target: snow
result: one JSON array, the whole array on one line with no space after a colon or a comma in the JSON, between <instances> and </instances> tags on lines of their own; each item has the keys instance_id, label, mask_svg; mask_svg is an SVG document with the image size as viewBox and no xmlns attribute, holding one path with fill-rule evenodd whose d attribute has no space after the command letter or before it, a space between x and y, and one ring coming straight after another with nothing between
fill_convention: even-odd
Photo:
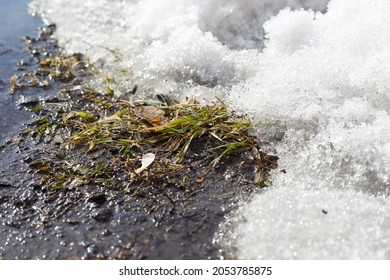
<instances>
[{"instance_id":1,"label":"snow","mask_svg":"<svg viewBox=\"0 0 390 280\"><path fill-rule=\"evenodd\" d=\"M280 168L272 174L272 187L242 202L236 211L230 214L222 225L216 240L232 258L251 259L390 259L390 200L389 196L390 172L390 21L388 0L331 0L327 8L328 1L295 1L205 0L161 1L153 0L129 1L87 0L82 2L59 0L35 0L31 6L49 22L56 22L58 29L55 35L67 52L82 52L111 76L116 78L112 85L117 94L123 94L137 84L141 94L169 93L180 99L190 95L202 100L212 100L216 96L224 99L232 110L248 114L252 120L259 138L268 143L271 151L278 155ZM103 87L97 77L92 83L96 88Z\"/></svg>"},{"instance_id":2,"label":"snow","mask_svg":"<svg viewBox=\"0 0 390 280\"><path fill-rule=\"evenodd\" d=\"M244 0L145 0L141 1L101 0L72 1L58 0L34 0L30 8L44 17L48 23L54 22L57 26L56 37L68 53L80 52L86 54L94 63L99 62L105 66L101 69L111 77L116 77L116 81L110 86L118 94L124 94L136 82L141 93L169 93L183 96L191 94L200 96L203 91L209 92L211 88L219 85L227 87L254 75L253 60L262 46L263 34L262 24L280 9L289 6L297 8L304 6L324 9L327 1L287 0L266 0L260 1ZM102 89L101 80L91 85L95 88ZM122 70L127 70L132 75L123 75Z\"/></svg>"},{"instance_id":3,"label":"snow","mask_svg":"<svg viewBox=\"0 0 390 280\"><path fill-rule=\"evenodd\" d=\"M289 186L277 188L266 192L247 204L243 204L224 226L224 231L229 231L228 238L223 237L226 248L235 248L236 257L244 259L379 259L386 259L390 258L388 246L388 229L390 225L390 219L388 213L390 209L389 201L383 197L377 198L350 190L307 190ZM235 230L231 231L232 226Z\"/></svg>"}]
</instances>

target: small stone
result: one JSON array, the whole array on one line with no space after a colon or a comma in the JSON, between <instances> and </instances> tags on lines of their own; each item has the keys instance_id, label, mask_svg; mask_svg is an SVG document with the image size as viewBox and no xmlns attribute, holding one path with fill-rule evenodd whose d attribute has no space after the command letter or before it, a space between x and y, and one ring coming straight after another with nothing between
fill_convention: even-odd
<instances>
[{"instance_id":1,"label":"small stone","mask_svg":"<svg viewBox=\"0 0 390 280\"><path fill-rule=\"evenodd\" d=\"M74 219L66 219L65 222L71 225L74 225L79 224L79 221Z\"/></svg>"},{"instance_id":2,"label":"small stone","mask_svg":"<svg viewBox=\"0 0 390 280\"><path fill-rule=\"evenodd\" d=\"M113 211L110 209L102 209L104 210L94 211L92 214L93 219L94 219L98 222L103 223L107 222L111 219L113 215Z\"/></svg>"},{"instance_id":3,"label":"small stone","mask_svg":"<svg viewBox=\"0 0 390 280\"><path fill-rule=\"evenodd\" d=\"M28 189L24 191L21 196L21 201L27 206L32 204L38 199L36 193L30 189Z\"/></svg>"},{"instance_id":4,"label":"small stone","mask_svg":"<svg viewBox=\"0 0 390 280\"><path fill-rule=\"evenodd\" d=\"M101 205L105 202L107 201L106 195L102 194L97 194L92 196L87 199L87 202L91 202L97 204L97 205Z\"/></svg>"}]
</instances>

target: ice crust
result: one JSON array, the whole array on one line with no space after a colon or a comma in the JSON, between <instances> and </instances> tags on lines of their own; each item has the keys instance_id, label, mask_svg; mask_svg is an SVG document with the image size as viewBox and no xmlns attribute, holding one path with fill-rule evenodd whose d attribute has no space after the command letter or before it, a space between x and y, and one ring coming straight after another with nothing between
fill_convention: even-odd
<instances>
[{"instance_id":1,"label":"ice crust","mask_svg":"<svg viewBox=\"0 0 390 280\"><path fill-rule=\"evenodd\" d=\"M116 78L111 85L118 94L124 94L135 84L140 85L140 93L169 93L178 97L194 96L199 99L210 100L215 96L222 97L233 110L250 115L260 139L269 143L270 150L279 156L279 169L272 174L272 187L244 202L222 225L216 240L226 251L229 256L245 259L390 259L390 200L389 196L390 166L390 31L390 4L384 0L331 0L327 8L328 0L308 1L192 0L94 1L35 0L30 7L58 26L56 36L68 52L83 52L111 76ZM94 86L101 87L101 81L95 79Z\"/></svg>"}]
</instances>

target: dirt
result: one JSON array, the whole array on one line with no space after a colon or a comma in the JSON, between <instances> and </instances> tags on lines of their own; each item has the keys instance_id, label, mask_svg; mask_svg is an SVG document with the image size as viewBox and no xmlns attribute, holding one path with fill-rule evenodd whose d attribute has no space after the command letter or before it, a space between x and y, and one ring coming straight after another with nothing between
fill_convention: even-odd
<instances>
[{"instance_id":1,"label":"dirt","mask_svg":"<svg viewBox=\"0 0 390 280\"><path fill-rule=\"evenodd\" d=\"M43 189L39 178L32 172L26 176L27 166L21 162L31 157L31 153L41 153L40 149L24 152L25 143L13 143L5 147L2 153L7 156L18 150L18 156L10 162L8 170L3 170L0 186L0 202L1 212L0 219L2 226L0 235L2 242L0 253L2 258L13 259L112 259L215 259L221 257L220 249L213 244L213 236L225 214L230 211L241 194L246 194L252 190L247 185L239 184L243 173L252 174L251 164L241 161L246 156L232 157L230 162L214 170L202 184L193 184L186 190L177 185L145 186L141 193L135 194L131 191L121 193L102 186L83 186L79 188L51 193ZM207 158L200 150L199 157L194 157L193 166L196 168L207 163ZM192 176L191 181L198 175L194 170ZM228 173L232 175L228 180L224 179Z\"/></svg>"},{"instance_id":2,"label":"dirt","mask_svg":"<svg viewBox=\"0 0 390 280\"><path fill-rule=\"evenodd\" d=\"M111 176L109 185L100 180L78 181L73 176L71 181L62 182L61 187L53 189L53 180L58 180L69 160L77 157L78 162L69 162L72 170L88 163L92 165L102 161L112 164L118 152L108 149L97 149L92 154L76 148L65 155L59 147L66 141L64 128L60 127L52 133L41 133L33 121L53 114L61 108L68 111L84 107L89 101L79 86L89 74L87 67L79 67L74 75L67 78L49 79L47 75L37 75L38 63L61 52L51 34L55 26L44 27L38 39L26 38L26 61L30 61L15 73L17 87L13 88L15 105L35 116L29 121L25 121L25 125L15 130L0 147L0 258L7 259L219 259L224 257L224 252L212 240L226 214L233 210L239 199L259 190L265 185L253 184L256 171L256 161L251 150L231 153L207 173L206 169L219 152L213 148L218 146L217 140L200 138L192 143L181 166L186 166L172 174L161 175L150 180L139 180L130 184L127 172L120 168L109 174L100 174L99 178ZM276 158L262 154L271 169L276 166ZM33 73L38 78L30 88L32 80L28 73ZM12 92L12 87L3 84Z\"/></svg>"}]
</instances>

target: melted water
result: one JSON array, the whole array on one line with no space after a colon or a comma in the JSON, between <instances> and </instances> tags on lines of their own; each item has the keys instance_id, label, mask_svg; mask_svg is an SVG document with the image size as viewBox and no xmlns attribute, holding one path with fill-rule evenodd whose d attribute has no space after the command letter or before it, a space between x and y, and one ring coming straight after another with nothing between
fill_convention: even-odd
<instances>
[{"instance_id":1,"label":"melted water","mask_svg":"<svg viewBox=\"0 0 390 280\"><path fill-rule=\"evenodd\" d=\"M4 141L5 137L11 135L24 122L29 119L30 114L16 107L16 102L19 97L10 95L9 86L9 80L15 72L19 62L24 59L24 61L28 60L28 56L23 50L25 44L21 38L29 34L34 34L41 23L39 19L31 17L28 13L27 3L30 1L26 0L11 1L13 0L0 0L0 88L0 142Z\"/></svg>"}]
</instances>

